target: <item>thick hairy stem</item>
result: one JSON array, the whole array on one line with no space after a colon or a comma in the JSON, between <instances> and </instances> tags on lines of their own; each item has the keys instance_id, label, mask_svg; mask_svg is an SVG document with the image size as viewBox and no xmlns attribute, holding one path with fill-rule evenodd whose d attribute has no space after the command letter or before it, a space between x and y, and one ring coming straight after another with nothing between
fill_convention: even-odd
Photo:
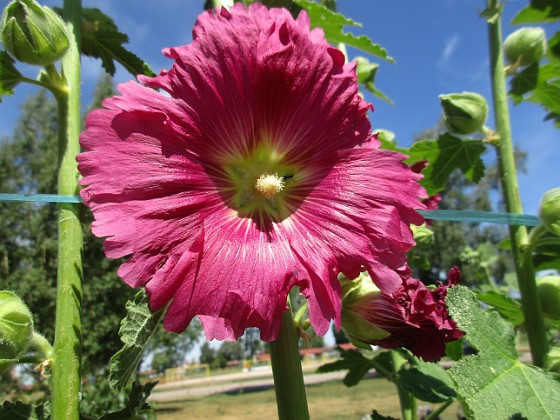
<instances>
[{"instance_id":1,"label":"thick hairy stem","mask_svg":"<svg viewBox=\"0 0 560 420\"><path fill-rule=\"evenodd\" d=\"M59 233L56 316L54 351L54 360L52 368L52 419L78 420L79 395L81 383L80 370L82 331L81 309L82 305L82 257L83 235L80 217L80 204L61 204L58 223ZM69 195L77 195L79 190L77 165L75 158L80 150L79 140L80 126L80 40L82 16L81 0L64 0L64 17L68 25L70 46L62 61L62 73L68 89L55 92L59 110L59 155L58 194Z\"/></svg>"},{"instance_id":2,"label":"thick hairy stem","mask_svg":"<svg viewBox=\"0 0 560 420\"><path fill-rule=\"evenodd\" d=\"M279 419L282 420L304 420L309 419L309 415L305 390L300 356L298 344L299 340L299 335L298 328L294 322L291 311L287 309L282 316L281 330L279 336L275 341L271 342L271 357Z\"/></svg>"},{"instance_id":3,"label":"thick hairy stem","mask_svg":"<svg viewBox=\"0 0 560 420\"><path fill-rule=\"evenodd\" d=\"M490 65L494 112L496 129L499 136L499 141L496 146L498 155L500 178L508 213L523 213L522 205L519 193L515 160L511 133L503 56L501 28L501 18L488 20L488 32L490 56ZM538 366L543 366L545 356L549 348L540 303L538 298L531 250L527 228L523 226L517 226L509 225L513 256L520 290L526 329L529 341L533 363ZM498 0L487 0L487 5L490 10L499 10Z\"/></svg>"}]
</instances>

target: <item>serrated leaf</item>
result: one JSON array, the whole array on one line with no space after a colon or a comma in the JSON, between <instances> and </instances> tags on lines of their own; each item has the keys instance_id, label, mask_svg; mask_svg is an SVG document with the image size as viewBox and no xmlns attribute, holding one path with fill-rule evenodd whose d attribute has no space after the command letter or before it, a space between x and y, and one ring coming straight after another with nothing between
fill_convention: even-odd
<instances>
[{"instance_id":1,"label":"serrated leaf","mask_svg":"<svg viewBox=\"0 0 560 420\"><path fill-rule=\"evenodd\" d=\"M17 85L21 81L23 77L20 72L16 69L15 65L15 61L9 54L4 51L0 51L0 104L2 101L2 96L6 96L14 94L14 89Z\"/></svg>"},{"instance_id":2,"label":"serrated leaf","mask_svg":"<svg viewBox=\"0 0 560 420\"><path fill-rule=\"evenodd\" d=\"M556 419L560 405L560 382L556 381L552 375L532 366L523 365L518 359L515 348L515 338L513 327L494 312L483 311L475 295L463 286L456 286L448 290L446 301L451 316L461 330L465 331L468 341L480 351L477 355L467 356L456 363L449 372L456 385L455 389L472 418L487 418L490 412L492 418L497 420L523 417L533 419Z\"/></svg>"},{"instance_id":3,"label":"serrated leaf","mask_svg":"<svg viewBox=\"0 0 560 420\"><path fill-rule=\"evenodd\" d=\"M448 133L442 135L436 140L424 140L416 143L409 149L408 153L410 157L408 161L415 162L422 160L427 160L429 164L422 172L424 177L421 181L422 185L426 188L428 195L434 195L443 190L449 177L457 169L461 169L466 178L476 183L481 179L484 174L484 164L481 158L482 153L485 151L485 146L482 140L462 140Z\"/></svg>"},{"instance_id":4,"label":"serrated leaf","mask_svg":"<svg viewBox=\"0 0 560 420\"><path fill-rule=\"evenodd\" d=\"M120 32L114 21L100 10L96 8L84 8L82 14L83 23L82 27L81 50L82 54L95 58L101 59L103 68L105 68L106 72L113 76L116 72L115 61L122 65L125 69L135 77L140 74L151 76L155 74L148 64L122 46L129 42L128 36ZM53 9L62 16L62 9L54 7Z\"/></svg>"},{"instance_id":5,"label":"serrated leaf","mask_svg":"<svg viewBox=\"0 0 560 420\"><path fill-rule=\"evenodd\" d=\"M362 25L338 13L334 12L322 5L309 0L293 0L296 4L304 9L308 12L310 19L312 28L319 27L323 29L326 39L332 43L344 43L349 46L353 47L388 61L394 64L394 59L390 57L385 49L367 37L362 35L358 36L343 31L344 26L352 26L361 27Z\"/></svg>"},{"instance_id":6,"label":"serrated leaf","mask_svg":"<svg viewBox=\"0 0 560 420\"><path fill-rule=\"evenodd\" d=\"M111 358L110 374L109 378L110 384L113 389L121 389L126 386L141 359L146 346L163 316L165 311L161 310L153 313L150 311L148 299L144 291L139 291L133 299L128 301L126 305L127 311L126 317L122 320L119 334L124 344L123 348Z\"/></svg>"},{"instance_id":7,"label":"serrated leaf","mask_svg":"<svg viewBox=\"0 0 560 420\"><path fill-rule=\"evenodd\" d=\"M517 300L498 292L494 291L483 292L475 291L475 293L479 300L494 308L503 318L514 326L521 325L524 321L524 317L521 305Z\"/></svg>"},{"instance_id":8,"label":"serrated leaf","mask_svg":"<svg viewBox=\"0 0 560 420\"><path fill-rule=\"evenodd\" d=\"M339 347L336 348L340 353L342 359L321 366L317 369L317 373L325 373L343 370L349 370L343 381L344 384L349 387L356 385L373 367L372 361L364 356L359 352L355 350L345 350Z\"/></svg>"},{"instance_id":9,"label":"serrated leaf","mask_svg":"<svg viewBox=\"0 0 560 420\"><path fill-rule=\"evenodd\" d=\"M48 403L37 406L23 403L19 401L13 402L6 401L0 408L0 420L45 420L50 419L50 408Z\"/></svg>"},{"instance_id":10,"label":"serrated leaf","mask_svg":"<svg viewBox=\"0 0 560 420\"><path fill-rule=\"evenodd\" d=\"M147 400L153 389L157 384L157 382L151 382L141 385L136 382L134 382L128 397L126 407L120 410L108 413L101 417L100 420L113 420L136 419L139 413L143 411L151 408L147 402Z\"/></svg>"},{"instance_id":11,"label":"serrated leaf","mask_svg":"<svg viewBox=\"0 0 560 420\"><path fill-rule=\"evenodd\" d=\"M453 383L450 377L440 365L436 363L427 363L417 359L410 368L400 370L397 377L398 384L417 398L423 401L434 403L439 403L447 401L451 398L457 398L456 394L453 388Z\"/></svg>"},{"instance_id":12,"label":"serrated leaf","mask_svg":"<svg viewBox=\"0 0 560 420\"><path fill-rule=\"evenodd\" d=\"M538 63L535 63L520 72L515 74L510 81L510 88L509 93L513 100L515 104L520 104L523 100L523 96L527 93L535 89L537 85L539 73L539 67Z\"/></svg>"}]
</instances>

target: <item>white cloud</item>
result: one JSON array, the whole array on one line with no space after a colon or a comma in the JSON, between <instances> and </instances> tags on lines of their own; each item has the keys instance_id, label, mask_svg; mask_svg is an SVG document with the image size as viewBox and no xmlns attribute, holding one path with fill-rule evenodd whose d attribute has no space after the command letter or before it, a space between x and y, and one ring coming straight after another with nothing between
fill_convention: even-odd
<instances>
[{"instance_id":1,"label":"white cloud","mask_svg":"<svg viewBox=\"0 0 560 420\"><path fill-rule=\"evenodd\" d=\"M444 48L437 63L438 67L446 65L449 61L452 55L456 49L460 40L459 34L455 34L450 38L447 39L445 43Z\"/></svg>"}]
</instances>

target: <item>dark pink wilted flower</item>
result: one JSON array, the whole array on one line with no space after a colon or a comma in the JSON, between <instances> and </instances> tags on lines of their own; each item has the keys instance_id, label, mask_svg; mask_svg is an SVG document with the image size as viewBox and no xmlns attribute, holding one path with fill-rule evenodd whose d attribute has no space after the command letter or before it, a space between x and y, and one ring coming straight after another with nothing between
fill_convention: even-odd
<instances>
[{"instance_id":1,"label":"dark pink wilted flower","mask_svg":"<svg viewBox=\"0 0 560 420\"><path fill-rule=\"evenodd\" d=\"M462 337L464 333L458 329L456 324L449 316L445 300L448 288L459 283L461 273L456 266L449 271L447 285L441 284L434 290L428 289L421 281L408 277L403 277L401 286L395 291L391 293L384 292L375 287L369 278L361 278L356 282L344 281L345 296L343 302L342 326L353 343L359 346L366 344L377 345L386 348L406 347L415 355L427 361L438 361L445 353L445 343Z\"/></svg>"},{"instance_id":2,"label":"dark pink wilted flower","mask_svg":"<svg viewBox=\"0 0 560 420\"><path fill-rule=\"evenodd\" d=\"M228 10L202 13L196 22L191 45L163 50L165 55L175 60L171 69L154 78L138 77L146 86L131 82L119 86L120 95L102 103L106 109L91 112L80 142L85 150L78 158L83 183L82 198L94 213L93 233L105 239L105 252L111 258L130 256L117 273L132 287L145 287L153 310L169 305L164 323L166 329L177 332L184 330L194 316L199 316L208 339L235 339L248 327L259 327L264 340L276 339L289 290L296 284L308 300L311 323L320 336L328 330L331 318L340 325L341 288L336 276L340 272L355 278L365 267L380 288L394 293L401 285L401 272L406 271L406 253L414 243L408 224L421 224L424 220L414 209L424 208L419 199L426 195L416 181L420 178L402 163L402 154L377 149L380 143L372 135L367 113L371 106L358 96L354 64L345 64L342 52L329 46L320 29L310 30L308 15L303 11L295 21L287 10L237 4ZM162 95L152 88L161 88L170 95Z\"/></svg>"}]
</instances>

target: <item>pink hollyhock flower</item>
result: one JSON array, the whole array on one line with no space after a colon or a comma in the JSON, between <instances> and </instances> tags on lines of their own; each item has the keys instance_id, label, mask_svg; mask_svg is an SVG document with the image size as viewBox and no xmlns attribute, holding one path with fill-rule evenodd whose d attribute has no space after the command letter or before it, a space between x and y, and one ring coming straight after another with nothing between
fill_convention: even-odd
<instances>
[{"instance_id":1,"label":"pink hollyhock flower","mask_svg":"<svg viewBox=\"0 0 560 420\"><path fill-rule=\"evenodd\" d=\"M355 345L363 347L367 344L376 345L386 348L406 347L415 355L427 361L438 361L445 353L445 343L462 337L464 333L458 329L456 324L449 316L445 302L447 289L460 282L460 270L455 267L449 271L448 285L440 284L435 290L431 290L418 280L407 277L403 277L401 286L392 293L383 292L376 287L367 276L363 276L357 281L343 281L345 293L343 301L342 327L350 339Z\"/></svg>"},{"instance_id":2,"label":"pink hollyhock flower","mask_svg":"<svg viewBox=\"0 0 560 420\"><path fill-rule=\"evenodd\" d=\"M423 218L414 210L424 208L418 199L426 196L417 182L419 176L402 163L402 154L377 149L380 143L372 135L367 113L371 106L359 97L354 64L346 64L342 52L329 46L320 29L310 30L309 16L303 11L295 21L287 10L237 4L231 8L201 14L194 26L192 44L163 50L165 55L175 60L172 68L156 77L138 77L145 86L132 82L119 85L121 95L104 101L104 109L91 112L80 142L85 150L77 159L83 176L81 197L94 213L93 233L106 239L104 248L109 259L130 256L117 272L131 287L145 287L153 310L169 306L163 323L166 329L177 332L184 330L194 316L199 316L208 339L236 339L248 327L259 327L264 340L276 339L289 290L296 285L308 300L311 323L320 336L328 330L331 318L340 325L341 289L337 276L340 271L353 278L366 268L378 286L390 293L399 290L402 272L406 271L406 253L414 243L408 224L422 224Z\"/></svg>"}]
</instances>

